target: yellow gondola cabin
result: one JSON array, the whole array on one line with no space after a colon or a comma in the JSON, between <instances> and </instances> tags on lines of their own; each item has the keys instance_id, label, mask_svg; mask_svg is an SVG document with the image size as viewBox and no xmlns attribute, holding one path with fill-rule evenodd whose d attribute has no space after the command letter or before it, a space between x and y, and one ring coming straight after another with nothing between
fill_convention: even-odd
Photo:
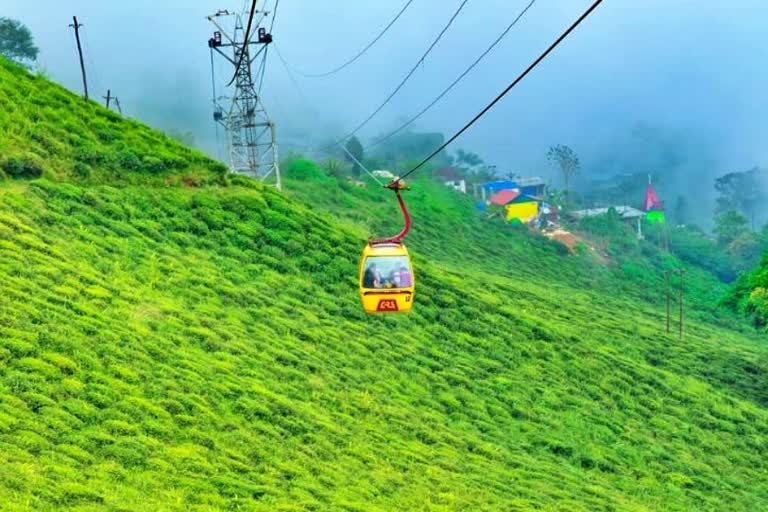
<instances>
[{"instance_id":1,"label":"yellow gondola cabin","mask_svg":"<svg viewBox=\"0 0 768 512\"><path fill-rule=\"evenodd\" d=\"M403 243L385 243L369 243L364 248L359 268L360 294L363 306L367 313L402 313L411 311L415 292L415 280L412 267L407 249Z\"/></svg>"},{"instance_id":2,"label":"yellow gondola cabin","mask_svg":"<svg viewBox=\"0 0 768 512\"><path fill-rule=\"evenodd\" d=\"M403 313L411 311L415 295L415 277L408 252L402 240L411 228L411 218L399 191L406 189L405 184L397 178L386 186L395 192L404 217L405 225L399 234L390 238L369 241L363 250L359 266L359 287L362 304L366 313Z\"/></svg>"}]
</instances>

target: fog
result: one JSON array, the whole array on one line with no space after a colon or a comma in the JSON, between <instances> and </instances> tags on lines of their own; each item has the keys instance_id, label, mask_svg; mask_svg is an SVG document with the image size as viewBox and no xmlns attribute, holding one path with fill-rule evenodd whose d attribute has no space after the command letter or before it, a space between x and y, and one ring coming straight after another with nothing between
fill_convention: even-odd
<instances>
[{"instance_id":1,"label":"fog","mask_svg":"<svg viewBox=\"0 0 768 512\"><path fill-rule=\"evenodd\" d=\"M685 192L702 219L708 218L714 194L711 181L718 175L766 163L768 105L765 31L768 24L768 3L758 0L736 0L727 3L686 0L608 0L540 66L452 147L476 152L502 172L543 175L557 184L559 178L545 158L548 146L567 143L579 154L582 164L581 187L596 177L637 172L658 174L660 194L670 203L679 192ZM243 0L226 2L177 0L116 2L100 0L3 0L0 15L18 19L30 27L40 48L40 65L50 77L73 90L82 90L70 17L76 14L83 25L84 46L92 96L102 96L110 87L128 114L163 130L192 131L198 146L216 156L216 136L211 116L211 72L207 41L213 29L205 16L219 9L243 9ZM348 132L378 106L408 72L457 8L459 0L415 0L392 29L357 62L328 78L306 78L296 74L293 81L271 48L262 99L277 124L281 151L314 145ZM281 0L273 33L277 48L292 68L311 74L332 69L359 51L394 15L405 2ZM452 134L510 82L592 2L584 0L539 0L493 52L442 101L413 126L417 130ZM450 30L396 97L360 134L363 144L421 109L473 61L523 8L528 0L470 0ZM216 61L219 91L232 73L220 58Z\"/></svg>"}]
</instances>

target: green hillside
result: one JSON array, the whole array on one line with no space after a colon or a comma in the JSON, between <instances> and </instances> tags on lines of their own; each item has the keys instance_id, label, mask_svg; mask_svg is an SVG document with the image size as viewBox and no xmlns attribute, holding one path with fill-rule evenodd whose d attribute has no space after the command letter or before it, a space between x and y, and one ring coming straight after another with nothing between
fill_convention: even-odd
<instances>
[{"instance_id":1,"label":"green hillside","mask_svg":"<svg viewBox=\"0 0 768 512\"><path fill-rule=\"evenodd\" d=\"M128 120L92 102L87 102L63 88L41 77L31 74L0 56L0 176L19 177L73 178L113 184L117 181L161 182L194 184L214 182L221 179L226 170L222 165L208 159L200 153L185 147L159 132L150 130L135 121Z\"/></svg>"},{"instance_id":2,"label":"green hillside","mask_svg":"<svg viewBox=\"0 0 768 512\"><path fill-rule=\"evenodd\" d=\"M704 306L724 289L710 275L692 268L689 326L683 342L662 332L663 305L653 287L661 282L661 268L678 263L655 253L634 261L604 263L590 255L570 255L555 243L476 218L470 204L439 185L418 180L409 196L417 221L409 240L419 280L415 313L399 317L366 317L360 310L355 282L357 258L365 237L398 228L393 200L374 188L360 189L326 178L308 161L290 164L286 195L242 179L228 180L217 173L218 166L135 123L114 120L115 140L97 143L103 159L89 163L87 178L74 172L80 148L66 141L46 147L37 123L0 140L0 158L39 159L45 179L0 181L0 510L445 510L629 510L762 510L768 503L768 350L764 339L736 327L736 319ZM0 133L6 134L12 121L67 98L72 105L71 130L97 145L96 124L89 116L108 118L108 113L12 66L0 67ZM153 139L177 166L155 173L142 167L122 168L115 155L130 149L140 161L155 157Z\"/></svg>"}]
</instances>

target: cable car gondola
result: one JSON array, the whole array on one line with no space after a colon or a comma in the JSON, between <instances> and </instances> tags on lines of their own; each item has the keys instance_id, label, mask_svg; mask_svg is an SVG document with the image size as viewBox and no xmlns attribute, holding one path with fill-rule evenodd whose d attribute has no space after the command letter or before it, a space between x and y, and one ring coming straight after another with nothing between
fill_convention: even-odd
<instances>
[{"instance_id":1,"label":"cable car gondola","mask_svg":"<svg viewBox=\"0 0 768 512\"><path fill-rule=\"evenodd\" d=\"M415 277L408 252L403 241L411 226L411 219L400 192L406 189L405 184L397 178L385 187L394 191L404 216L405 226L399 234L390 238L369 240L363 250L359 266L359 286L362 305L366 312L371 314L390 313L403 313L411 311L415 294Z\"/></svg>"}]
</instances>

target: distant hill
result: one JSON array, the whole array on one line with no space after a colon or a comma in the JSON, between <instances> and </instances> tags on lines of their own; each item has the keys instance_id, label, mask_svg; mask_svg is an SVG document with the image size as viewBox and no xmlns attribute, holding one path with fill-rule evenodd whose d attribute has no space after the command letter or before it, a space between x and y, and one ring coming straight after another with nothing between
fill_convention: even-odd
<instances>
[{"instance_id":1,"label":"distant hill","mask_svg":"<svg viewBox=\"0 0 768 512\"><path fill-rule=\"evenodd\" d=\"M415 260L418 289L414 314L397 317L367 317L358 304L355 265L366 236L396 231L399 221L393 199L373 185L363 189L329 178L311 161L286 163L286 195L248 180L222 176L220 165L135 122L123 120L13 65L0 64L0 134L0 160L26 159L42 169L43 178L0 179L0 502L2 510L344 510L349 511L648 510L763 510L768 502L768 348L764 340L708 306L724 289L710 274L692 267L685 340L663 333L662 268L679 263L655 252L607 265L588 254L572 255L554 242L480 219L468 199L423 178L406 197L416 218L409 244ZM130 153L140 164L125 166L117 155ZM83 161L83 147L89 147L101 157ZM169 164L152 171L153 158Z\"/></svg>"}]
</instances>

